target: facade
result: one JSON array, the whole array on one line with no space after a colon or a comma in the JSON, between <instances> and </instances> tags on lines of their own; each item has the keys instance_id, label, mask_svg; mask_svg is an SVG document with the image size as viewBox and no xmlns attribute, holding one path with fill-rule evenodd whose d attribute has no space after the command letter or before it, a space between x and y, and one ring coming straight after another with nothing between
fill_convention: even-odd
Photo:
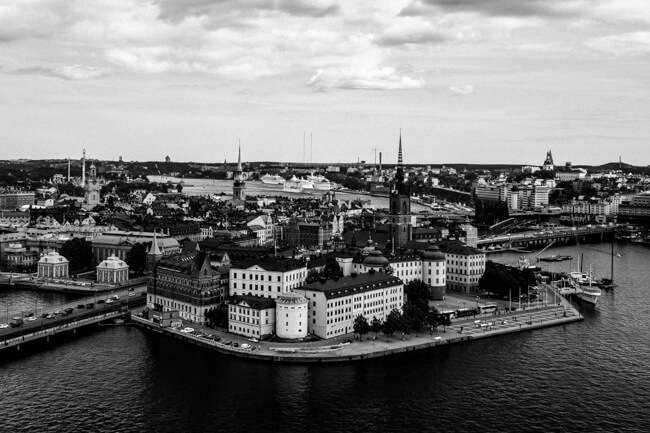
<instances>
[{"instance_id":1,"label":"facade","mask_svg":"<svg viewBox=\"0 0 650 433\"><path fill-rule=\"evenodd\" d=\"M586 224L587 223L602 223L614 221L618 213L621 198L617 195L604 200L582 200L572 199L571 203L566 203L562 205L561 215L560 219L565 222Z\"/></svg>"},{"instance_id":2,"label":"facade","mask_svg":"<svg viewBox=\"0 0 650 433\"><path fill-rule=\"evenodd\" d=\"M324 339L328 339L344 335L353 332L353 323L356 316L363 315L369 322L375 317L380 320L384 320L392 309L401 309L404 302L403 282L399 278L383 273L370 273L313 283L294 290L308 300L308 333L316 335Z\"/></svg>"},{"instance_id":3,"label":"facade","mask_svg":"<svg viewBox=\"0 0 650 433\"><path fill-rule=\"evenodd\" d=\"M308 302L306 298L298 293L292 292L280 295L276 300L276 334L279 338L290 339L301 339L306 337L308 333Z\"/></svg>"},{"instance_id":4,"label":"facade","mask_svg":"<svg viewBox=\"0 0 650 433\"><path fill-rule=\"evenodd\" d=\"M89 177L85 180L84 189L84 203L88 209L92 209L96 206L100 204L100 190L104 183L104 181L97 178L96 169L95 165L91 163Z\"/></svg>"},{"instance_id":5,"label":"facade","mask_svg":"<svg viewBox=\"0 0 650 433\"><path fill-rule=\"evenodd\" d=\"M272 334L275 330L276 308L275 300L256 296L232 296L228 303L228 331L231 333L259 339Z\"/></svg>"},{"instance_id":6,"label":"facade","mask_svg":"<svg viewBox=\"0 0 650 433\"><path fill-rule=\"evenodd\" d=\"M283 228L283 236L289 245L298 247L311 248L313 247L322 248L333 240L333 225L329 222L299 222L294 218Z\"/></svg>"},{"instance_id":7,"label":"facade","mask_svg":"<svg viewBox=\"0 0 650 433\"><path fill-rule=\"evenodd\" d=\"M248 228L258 237L260 245L265 245L273 242L274 230L274 223L271 215L264 214L256 217L247 223Z\"/></svg>"},{"instance_id":8,"label":"facade","mask_svg":"<svg viewBox=\"0 0 650 433\"><path fill-rule=\"evenodd\" d=\"M647 225L650 225L650 192L645 192L635 195L629 202L621 203L618 208L619 222L635 223Z\"/></svg>"},{"instance_id":9,"label":"facade","mask_svg":"<svg viewBox=\"0 0 650 433\"><path fill-rule=\"evenodd\" d=\"M129 280L129 267L124 261L119 259L114 255L112 255L103 261L96 267L97 277L97 282L101 284L117 285L125 283Z\"/></svg>"},{"instance_id":10,"label":"facade","mask_svg":"<svg viewBox=\"0 0 650 433\"><path fill-rule=\"evenodd\" d=\"M421 280L426 283L434 300L443 300L446 293L447 278L446 265L446 257L444 253L442 253L437 245L429 246L422 255L422 276Z\"/></svg>"},{"instance_id":11,"label":"facade","mask_svg":"<svg viewBox=\"0 0 650 433\"><path fill-rule=\"evenodd\" d=\"M303 284L307 276L307 266L304 262L290 258L270 258L257 260L245 260L233 262L230 269L229 296L257 296L275 299L282 294L286 294Z\"/></svg>"},{"instance_id":12,"label":"facade","mask_svg":"<svg viewBox=\"0 0 650 433\"><path fill-rule=\"evenodd\" d=\"M447 289L465 293L477 293L479 281L485 270L485 253L456 241L440 242L439 249L445 254L446 266L446 281Z\"/></svg>"},{"instance_id":13,"label":"facade","mask_svg":"<svg viewBox=\"0 0 650 433\"><path fill-rule=\"evenodd\" d=\"M228 273L226 269L214 269L210 264L210 256L200 251L168 257L164 257L159 260L152 271L147 290L147 300L149 308L158 311L167 311L178 310L182 319L198 323L205 323L205 312L216 307L224 301Z\"/></svg>"},{"instance_id":14,"label":"facade","mask_svg":"<svg viewBox=\"0 0 650 433\"><path fill-rule=\"evenodd\" d=\"M157 235L157 245L163 256L170 256L181 252L181 247L177 240L165 235L159 234L152 232L132 232L115 230L104 233L91 240L93 253L96 264L102 261L113 255L124 261L128 253L135 243L150 243Z\"/></svg>"},{"instance_id":15,"label":"facade","mask_svg":"<svg viewBox=\"0 0 650 433\"><path fill-rule=\"evenodd\" d=\"M35 192L10 191L0 192L0 210L6 210L13 211L18 209L24 206L29 206L35 203Z\"/></svg>"},{"instance_id":16,"label":"facade","mask_svg":"<svg viewBox=\"0 0 650 433\"><path fill-rule=\"evenodd\" d=\"M38 262L37 277L40 278L64 278L68 277L69 262L67 259L56 252L51 252L46 255L42 256Z\"/></svg>"}]
</instances>

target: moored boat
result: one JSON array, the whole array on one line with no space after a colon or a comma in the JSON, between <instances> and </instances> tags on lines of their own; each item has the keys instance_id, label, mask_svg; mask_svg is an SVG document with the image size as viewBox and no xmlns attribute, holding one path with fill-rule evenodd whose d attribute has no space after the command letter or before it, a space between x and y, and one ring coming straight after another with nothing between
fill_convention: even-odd
<instances>
[{"instance_id":1,"label":"moored boat","mask_svg":"<svg viewBox=\"0 0 650 433\"><path fill-rule=\"evenodd\" d=\"M549 262L555 262L559 261L572 260L572 256L562 255L552 255L545 257L539 258L540 261Z\"/></svg>"},{"instance_id":2,"label":"moored boat","mask_svg":"<svg viewBox=\"0 0 650 433\"><path fill-rule=\"evenodd\" d=\"M274 175L266 174L259 179L265 184L280 185L285 183L285 179L282 177L278 175Z\"/></svg>"},{"instance_id":3,"label":"moored boat","mask_svg":"<svg viewBox=\"0 0 650 433\"><path fill-rule=\"evenodd\" d=\"M284 183L283 192L289 192L298 193L302 192L303 187L302 186L300 180L294 176L292 176L292 178L288 180Z\"/></svg>"}]
</instances>

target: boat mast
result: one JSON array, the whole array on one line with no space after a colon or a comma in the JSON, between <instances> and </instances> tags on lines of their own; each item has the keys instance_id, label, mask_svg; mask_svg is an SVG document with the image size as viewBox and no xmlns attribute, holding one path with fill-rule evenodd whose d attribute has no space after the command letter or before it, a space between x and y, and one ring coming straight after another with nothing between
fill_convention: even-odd
<instances>
[{"instance_id":1,"label":"boat mast","mask_svg":"<svg viewBox=\"0 0 650 433\"><path fill-rule=\"evenodd\" d=\"M614 282L614 244L612 241L611 246L611 251L610 256L611 254L610 275L610 284L613 284Z\"/></svg>"}]
</instances>

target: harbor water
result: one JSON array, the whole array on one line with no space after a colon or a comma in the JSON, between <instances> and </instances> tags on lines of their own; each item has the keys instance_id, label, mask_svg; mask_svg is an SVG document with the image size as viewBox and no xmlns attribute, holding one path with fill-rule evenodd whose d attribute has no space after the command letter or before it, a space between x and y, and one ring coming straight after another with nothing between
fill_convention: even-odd
<instances>
[{"instance_id":1,"label":"harbor water","mask_svg":"<svg viewBox=\"0 0 650 433\"><path fill-rule=\"evenodd\" d=\"M414 431L459 432L646 432L650 426L650 287L650 247L616 243L615 279L619 287L603 292L595 309L576 304L585 319L581 322L476 341L465 344L371 360L335 365L286 365L241 360L214 353L132 327L124 326L105 327L48 349L0 359L0 396L1 430L8 432L258 432L377 432ZM548 269L565 272L577 267L577 255L584 253L584 263L600 277L609 277L610 244L550 248L545 254L573 255L573 261L541 264ZM4 313L4 305L10 302L15 310L34 308L34 303L56 305L63 300L51 294L0 291L0 318ZM490 254L489 260L514 263L521 253Z\"/></svg>"}]
</instances>

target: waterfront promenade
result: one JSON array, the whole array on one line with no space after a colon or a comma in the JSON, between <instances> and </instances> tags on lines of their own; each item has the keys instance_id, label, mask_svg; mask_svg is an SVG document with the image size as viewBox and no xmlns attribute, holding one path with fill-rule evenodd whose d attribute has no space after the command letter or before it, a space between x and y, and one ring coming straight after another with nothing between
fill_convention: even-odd
<instances>
[{"instance_id":1,"label":"waterfront promenade","mask_svg":"<svg viewBox=\"0 0 650 433\"><path fill-rule=\"evenodd\" d=\"M160 327L156 324L135 315L131 317L135 324L158 333L225 354L244 358L275 362L306 363L344 362L387 356L417 350L431 349L439 346L467 342L478 339L520 332L579 321L584 319L564 298L559 304L530 310L523 310L497 315L488 315L479 319L473 317L461 320L456 320L446 328L440 327L436 330L427 330L414 335L395 334L391 336L368 334L360 342L351 334L334 339L307 343L254 342L230 333L208 329L200 329L207 335L217 335L221 340L217 342L205 337L183 332L177 329ZM240 347L232 347L235 342ZM229 340L232 344L223 344ZM242 343L249 347L242 348Z\"/></svg>"}]
</instances>

